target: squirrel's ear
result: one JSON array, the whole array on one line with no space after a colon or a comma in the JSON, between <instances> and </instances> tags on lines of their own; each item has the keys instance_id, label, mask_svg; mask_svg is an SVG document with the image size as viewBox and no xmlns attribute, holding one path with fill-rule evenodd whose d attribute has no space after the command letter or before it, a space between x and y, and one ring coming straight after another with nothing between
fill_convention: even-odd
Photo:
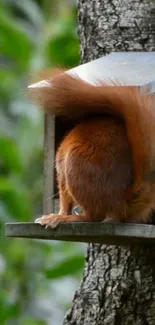
<instances>
[{"instance_id":1,"label":"squirrel's ear","mask_svg":"<svg viewBox=\"0 0 155 325\"><path fill-rule=\"evenodd\" d=\"M51 81L46 80L43 80L39 81L39 82L28 85L28 88L37 88L35 89L40 88L44 88L51 87L52 83Z\"/></svg>"}]
</instances>

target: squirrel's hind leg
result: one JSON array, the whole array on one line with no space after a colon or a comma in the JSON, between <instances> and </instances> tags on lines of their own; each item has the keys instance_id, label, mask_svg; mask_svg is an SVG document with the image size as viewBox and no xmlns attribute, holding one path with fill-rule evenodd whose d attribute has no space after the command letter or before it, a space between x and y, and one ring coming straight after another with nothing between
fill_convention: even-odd
<instances>
[{"instance_id":1,"label":"squirrel's hind leg","mask_svg":"<svg viewBox=\"0 0 155 325\"><path fill-rule=\"evenodd\" d=\"M69 222L77 222L88 221L88 217L87 217L84 215L74 215L72 214L73 200L71 196L68 191L64 177L60 177L58 174L59 199L60 201L60 208L58 214L54 214L54 213L47 215L42 216L41 218L37 218L34 223L38 223L42 225L42 226L51 227L52 229L56 228L59 224Z\"/></svg>"}]
</instances>

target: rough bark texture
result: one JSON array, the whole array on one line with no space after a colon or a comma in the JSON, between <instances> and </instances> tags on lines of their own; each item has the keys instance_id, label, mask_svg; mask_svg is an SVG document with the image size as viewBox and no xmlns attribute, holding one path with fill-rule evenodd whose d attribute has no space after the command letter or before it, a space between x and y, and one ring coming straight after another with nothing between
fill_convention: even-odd
<instances>
[{"instance_id":1,"label":"rough bark texture","mask_svg":"<svg viewBox=\"0 0 155 325\"><path fill-rule=\"evenodd\" d=\"M81 45L81 58L82 62L86 62L96 58L106 53L114 51L155 51L155 0L83 0L79 0L78 4L79 26L79 34Z\"/></svg>"},{"instance_id":2,"label":"rough bark texture","mask_svg":"<svg viewBox=\"0 0 155 325\"><path fill-rule=\"evenodd\" d=\"M155 325L155 247L145 248L138 246L128 248L112 246L89 245L87 253L85 269L82 282L74 297L71 309L67 314L64 321L63 325ZM155 51L155 1L147 0L79 0L78 6L79 26L79 35L81 43L81 61L86 62L112 51Z\"/></svg>"}]
</instances>

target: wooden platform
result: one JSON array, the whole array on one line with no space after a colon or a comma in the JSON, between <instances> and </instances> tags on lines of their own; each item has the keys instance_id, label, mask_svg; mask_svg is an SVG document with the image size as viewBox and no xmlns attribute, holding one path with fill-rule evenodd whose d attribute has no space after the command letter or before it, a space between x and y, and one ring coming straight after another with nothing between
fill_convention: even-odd
<instances>
[{"instance_id":1,"label":"wooden platform","mask_svg":"<svg viewBox=\"0 0 155 325\"><path fill-rule=\"evenodd\" d=\"M33 239L56 240L89 243L96 243L114 245L121 245L144 244L148 244L155 245L155 226L151 225L128 224L98 223L75 223L61 224L57 229L53 230L49 228L45 229L45 228L38 224L32 223L7 223L5 226L5 236L9 237L26 238Z\"/></svg>"}]
</instances>

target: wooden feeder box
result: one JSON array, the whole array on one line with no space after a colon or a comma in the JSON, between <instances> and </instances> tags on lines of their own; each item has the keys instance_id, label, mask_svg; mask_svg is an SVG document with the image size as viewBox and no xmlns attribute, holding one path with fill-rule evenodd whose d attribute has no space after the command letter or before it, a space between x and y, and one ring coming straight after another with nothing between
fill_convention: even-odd
<instances>
[{"instance_id":1,"label":"wooden feeder box","mask_svg":"<svg viewBox=\"0 0 155 325\"><path fill-rule=\"evenodd\" d=\"M9 223L5 225L5 235L9 237L17 237L43 239L62 240L66 241L85 242L124 245L130 245L136 243L155 243L155 226L151 225L119 224L93 223L75 223L61 224L57 229L53 230L49 228L46 229L38 224L30 223ZM119 81L125 86L132 85L138 86L142 89L146 89L151 94L155 94L155 52L115 52L90 62L77 67L68 71L68 73L76 74L82 79L93 84L98 80L107 80ZM63 121L62 119L49 116L45 116L44 133L44 168L43 213L48 214L58 210L58 197L56 197L57 190L54 167L55 152L60 142L68 130L69 130L74 126L69 122ZM47 83L43 81L32 86L36 88L41 87Z\"/></svg>"}]
</instances>

